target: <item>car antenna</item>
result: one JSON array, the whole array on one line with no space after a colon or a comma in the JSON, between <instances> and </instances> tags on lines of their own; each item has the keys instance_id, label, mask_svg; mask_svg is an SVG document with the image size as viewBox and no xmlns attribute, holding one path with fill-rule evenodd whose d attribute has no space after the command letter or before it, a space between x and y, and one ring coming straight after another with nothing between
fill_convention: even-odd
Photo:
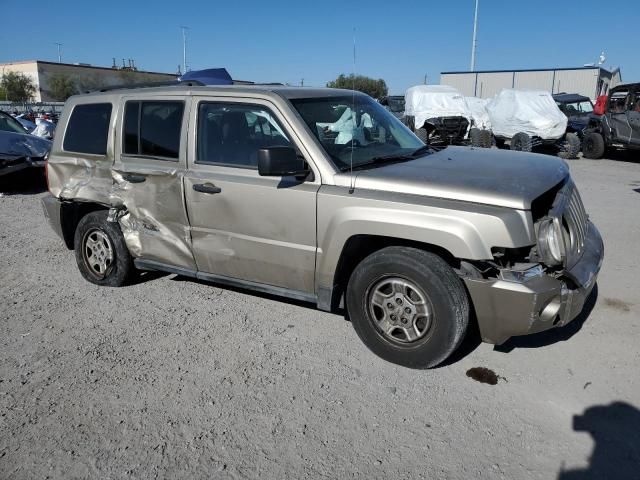
<instances>
[{"instance_id":1,"label":"car antenna","mask_svg":"<svg viewBox=\"0 0 640 480\"><path fill-rule=\"evenodd\" d=\"M353 176L353 157L355 138L354 139L356 128L357 128L356 121L355 96L355 86L356 64L356 29L354 25L353 30L353 61L352 84L352 118L353 126L351 142L350 163L350 183L349 194L353 194L355 186Z\"/></svg>"}]
</instances>

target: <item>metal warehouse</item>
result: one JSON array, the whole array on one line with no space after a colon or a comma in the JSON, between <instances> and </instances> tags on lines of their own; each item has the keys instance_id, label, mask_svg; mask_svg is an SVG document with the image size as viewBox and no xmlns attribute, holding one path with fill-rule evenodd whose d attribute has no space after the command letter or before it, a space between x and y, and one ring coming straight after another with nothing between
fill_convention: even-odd
<instances>
[{"instance_id":1,"label":"metal warehouse","mask_svg":"<svg viewBox=\"0 0 640 480\"><path fill-rule=\"evenodd\" d=\"M595 100L598 95L606 94L609 88L621 83L621 77L620 68L610 71L598 66L587 66L589 67L568 68L513 70L470 71L460 72L441 72L440 77L440 84L449 85L458 89L466 96L474 96L482 98L491 98L503 88L549 90L552 94L563 92L580 94Z\"/></svg>"}]
</instances>

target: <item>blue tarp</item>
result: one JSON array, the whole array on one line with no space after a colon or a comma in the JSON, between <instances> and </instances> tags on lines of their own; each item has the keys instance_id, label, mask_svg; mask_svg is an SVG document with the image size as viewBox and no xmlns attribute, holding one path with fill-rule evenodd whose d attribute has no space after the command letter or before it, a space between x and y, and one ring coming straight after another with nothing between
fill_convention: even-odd
<instances>
[{"instance_id":1,"label":"blue tarp","mask_svg":"<svg viewBox=\"0 0 640 480\"><path fill-rule=\"evenodd\" d=\"M192 80L201 82L206 85L232 85L233 82L232 78L225 68L213 68L187 72L180 77L179 77L178 81L187 81Z\"/></svg>"}]
</instances>

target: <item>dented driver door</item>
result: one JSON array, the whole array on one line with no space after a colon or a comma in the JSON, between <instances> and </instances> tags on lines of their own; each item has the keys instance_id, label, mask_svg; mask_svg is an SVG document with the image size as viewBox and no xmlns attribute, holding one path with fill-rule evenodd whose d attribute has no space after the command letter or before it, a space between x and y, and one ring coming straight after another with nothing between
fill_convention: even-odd
<instances>
[{"instance_id":1,"label":"dented driver door","mask_svg":"<svg viewBox=\"0 0 640 480\"><path fill-rule=\"evenodd\" d=\"M227 98L194 97L190 125L189 167L184 183L194 254L199 272L203 272L221 280L247 282L313 295L316 251L316 195L320 185L319 174L301 181L292 177L261 177L257 170L257 153L260 148L277 145L294 147L309 162L308 155L277 108L265 99L238 100Z\"/></svg>"},{"instance_id":2,"label":"dented driver door","mask_svg":"<svg viewBox=\"0 0 640 480\"><path fill-rule=\"evenodd\" d=\"M189 102L179 96L152 96L146 95L129 95L123 99L116 129L116 151L113 173L114 183L112 205L119 207L119 220L128 248L134 257L195 271L195 263L191 250L189 229L184 200L182 179L186 170L186 157L187 153L186 138L182 133L187 131Z\"/></svg>"}]
</instances>

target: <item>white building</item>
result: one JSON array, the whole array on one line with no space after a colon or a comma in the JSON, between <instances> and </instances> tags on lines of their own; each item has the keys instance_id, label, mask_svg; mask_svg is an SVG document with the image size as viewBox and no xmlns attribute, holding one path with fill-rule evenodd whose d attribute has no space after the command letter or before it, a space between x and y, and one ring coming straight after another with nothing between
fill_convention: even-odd
<instances>
[{"instance_id":1,"label":"white building","mask_svg":"<svg viewBox=\"0 0 640 480\"><path fill-rule=\"evenodd\" d=\"M503 70L481 71L445 72L440 73L440 84L449 85L458 89L466 96L475 96L481 98L490 98L504 88L547 90L553 94L563 92L580 94L595 100L598 95L606 94L609 88L613 87L622 82L620 68L610 71L598 66L589 67L544 69L532 70Z\"/></svg>"},{"instance_id":2,"label":"white building","mask_svg":"<svg viewBox=\"0 0 640 480\"><path fill-rule=\"evenodd\" d=\"M4 63L0 63L0 75L10 72L23 73L32 79L36 87L36 92L33 101L40 102L55 101L49 89L49 80L56 75L63 75L73 80L80 91L91 90L114 86L136 83L171 81L177 78L176 74L142 71L129 67L122 68L114 66L110 68L100 67L84 64L70 64L36 60L31 61L24 61Z\"/></svg>"}]
</instances>

